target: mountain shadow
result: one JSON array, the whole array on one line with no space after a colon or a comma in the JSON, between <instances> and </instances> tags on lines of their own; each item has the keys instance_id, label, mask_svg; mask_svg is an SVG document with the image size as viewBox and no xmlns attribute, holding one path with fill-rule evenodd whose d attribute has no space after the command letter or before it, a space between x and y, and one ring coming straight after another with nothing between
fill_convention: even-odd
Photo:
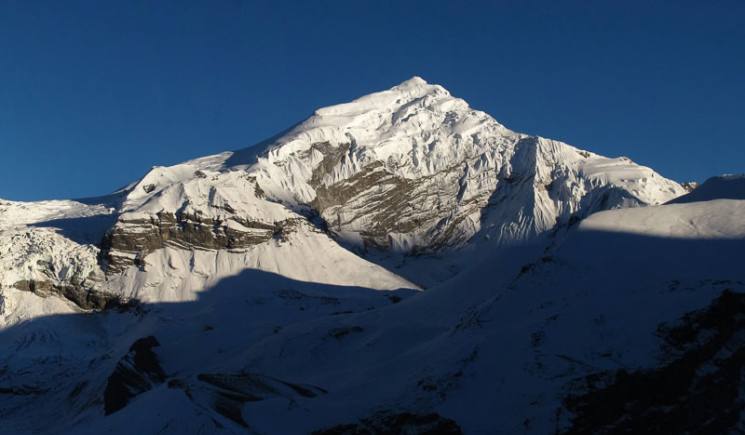
<instances>
[{"instance_id":1,"label":"mountain shadow","mask_svg":"<svg viewBox=\"0 0 745 435\"><path fill-rule=\"evenodd\" d=\"M56 219L35 223L28 226L33 227L56 229L61 235L79 244L88 244L100 246L106 232L114 226L118 217L116 213L115 214L99 215L71 218Z\"/></svg>"},{"instance_id":2,"label":"mountain shadow","mask_svg":"<svg viewBox=\"0 0 745 435\"><path fill-rule=\"evenodd\" d=\"M0 331L0 433L67 432L83 428L100 433L115 429L143 433L243 432L252 429L252 417L245 412L246 404L265 406L279 402L293 408L336 392L327 384L265 369L258 372L250 363L249 350L275 352L276 348L261 345L284 331L287 346L309 340L323 340L336 346L352 345L361 358L378 364L397 358L363 337L378 337L387 324L355 324L358 313L398 310L403 318L422 316L415 291L403 290L389 292L357 287L301 282L268 272L247 270L219 281L191 301L147 303L96 313L59 314L35 318ZM702 427L716 416L716 430L736 430L734 415L742 414L740 399L732 401L734 391L743 392L745 375L741 357L743 347L742 294L731 292L713 296L701 293L702 308L694 312L681 309L679 324L660 324L648 334L659 334L660 349L674 348L666 360L652 366L629 368L623 373L592 372L596 382L587 387L546 393L567 395L563 404L568 426L561 433L615 433L614 429L646 427L645 419L653 417L659 433L674 433L682 427L678 415L686 415L688 427ZM568 269L571 273L604 276L616 270L628 284L680 280L712 280L739 288L745 272L741 267L745 239L677 239L616 232L583 231L547 257L514 271L515 281L528 279L543 268L558 267L577 258L583 259L582 269ZM491 288L492 255L474 269L471 281L461 282L457 289L435 288L429 291L475 291L471 286L483 286L484 310L469 311L473 306L458 305L458 298L445 309L468 319L483 349L497 349L496 355L513 354L504 343L494 341L489 331L516 328L507 317L486 316L485 310L496 306L515 313L529 310L526 306L501 307L508 302L533 301L531 293L512 299L491 297L505 288ZM347 414L342 406L334 416L338 424L315 428L330 434L382 428L388 432L434 427L467 432L477 415L436 416L435 409L423 407L418 415L390 409L379 418ZM495 388L495 373L513 373L510 365L523 363L499 359L505 367L489 363L490 370L475 378L480 387L457 397L478 402L480 393ZM423 329L396 337L404 348L414 348L438 329ZM440 337L438 350L457 352L460 333ZM552 293L571 296L574 283L552 283ZM491 416L494 427L515 417L496 408ZM664 300L675 307L679 289L663 288ZM308 334L306 324L329 328L324 337ZM336 375L342 380L355 374L349 366ZM628 322L632 322L639 307L628 307ZM719 419L716 404L729 404ZM697 369L714 368L711 378ZM265 356L282 361L283 352ZM625 300L622 293L610 304ZM385 386L386 379L369 381ZM698 404L710 404L714 407L703 409ZM580 379L566 379L569 386ZM597 285L615 285L601 280ZM685 412L692 406L700 412ZM253 417L271 419L271 415Z\"/></svg>"},{"instance_id":3,"label":"mountain shadow","mask_svg":"<svg viewBox=\"0 0 745 435\"><path fill-rule=\"evenodd\" d=\"M68 432L75 418L99 419L107 424L121 418L132 419L126 411L132 404L147 403L149 394L155 397L163 390L180 391L195 414L207 414L205 423L217 432L233 425L248 427L240 413L243 403L267 400L308 400L326 393L322 386L304 384L301 379L280 379L269 373L255 373L234 362L233 367L225 361L240 361L240 354L251 346L293 324L331 317L343 318L353 313L381 309L413 296L417 291L405 289L389 291L297 281L277 274L250 269L220 281L196 295L196 300L183 302L133 303L111 310L40 316L0 330L0 417L3 421L0 433ZM330 336L344 334L340 329L329 332ZM154 428L143 428L145 434L155 432Z\"/></svg>"}]
</instances>

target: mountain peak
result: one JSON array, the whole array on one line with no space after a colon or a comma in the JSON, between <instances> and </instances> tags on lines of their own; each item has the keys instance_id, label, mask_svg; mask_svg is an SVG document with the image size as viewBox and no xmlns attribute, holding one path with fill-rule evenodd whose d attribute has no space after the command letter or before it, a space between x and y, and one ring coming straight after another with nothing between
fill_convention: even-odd
<instances>
[{"instance_id":1,"label":"mountain peak","mask_svg":"<svg viewBox=\"0 0 745 435\"><path fill-rule=\"evenodd\" d=\"M415 76L389 89L368 94L360 97L350 102L329 106L317 109L315 113L316 116L329 118L334 117L344 117L355 116L375 110L393 111L413 101L429 95L435 98L452 98L450 94L446 89L439 85L430 84L420 77Z\"/></svg>"},{"instance_id":2,"label":"mountain peak","mask_svg":"<svg viewBox=\"0 0 745 435\"><path fill-rule=\"evenodd\" d=\"M429 85L427 84L429 83L419 76L414 76L399 84L398 87L409 87L416 86Z\"/></svg>"},{"instance_id":3,"label":"mountain peak","mask_svg":"<svg viewBox=\"0 0 745 435\"><path fill-rule=\"evenodd\" d=\"M317 109L312 116L272 142L267 149L272 159L283 159L297 152L308 152L314 145L327 142L334 145L353 143L361 159L363 154L378 161L386 161L390 157L397 159L407 155L411 157L402 159L400 171L416 173L433 173L445 169L455 161L460 162L474 145L475 137L483 134L490 137L515 136L513 132L509 131L484 112L472 110L465 100L452 96L443 86L428 83L417 75L389 89L368 94L351 101Z\"/></svg>"}]
</instances>

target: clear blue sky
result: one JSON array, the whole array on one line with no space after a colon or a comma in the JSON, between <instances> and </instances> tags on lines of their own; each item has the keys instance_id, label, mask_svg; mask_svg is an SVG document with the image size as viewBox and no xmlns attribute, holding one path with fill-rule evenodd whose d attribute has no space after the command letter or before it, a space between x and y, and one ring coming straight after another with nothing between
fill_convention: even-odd
<instances>
[{"instance_id":1,"label":"clear blue sky","mask_svg":"<svg viewBox=\"0 0 745 435\"><path fill-rule=\"evenodd\" d=\"M316 108L384 89L415 75L443 86L512 129L559 139L609 156L626 155L677 180L701 180L716 173L745 171L745 1L579 1L493 1L330 1L264 2L216 1L191 2L139 1L101 2L8 0L0 3L0 198L15 199L81 197L107 193L141 176L153 165L168 165L202 155L249 146L308 116Z\"/></svg>"}]
</instances>

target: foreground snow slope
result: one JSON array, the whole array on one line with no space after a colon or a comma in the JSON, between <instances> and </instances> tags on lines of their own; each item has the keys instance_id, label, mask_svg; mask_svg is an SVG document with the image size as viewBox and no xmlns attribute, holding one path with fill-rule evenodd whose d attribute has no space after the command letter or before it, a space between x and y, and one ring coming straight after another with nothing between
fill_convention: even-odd
<instances>
[{"instance_id":1,"label":"foreground snow slope","mask_svg":"<svg viewBox=\"0 0 745 435\"><path fill-rule=\"evenodd\" d=\"M586 375L617 371L656 368L665 357L657 329L661 322L676 322L689 311L704 308L725 289L744 291L745 271L741 266L745 247L745 201L718 200L705 203L673 205L599 213L588 218L560 245L547 255L540 249L514 248L485 260L478 268L405 303L377 312L360 314L344 320L343 325L360 329L341 346L327 343L326 333L336 322L330 320L294 328L250 348L236 370L270 370L279 377L307 373L300 378L333 391L323 400L309 400L294 411L282 411L282 404L246 406L245 416L293 415L292 422L303 421L297 431L333 425L343 413L349 423L382 409L427 411L434 410L458 422L466 433L546 433L571 429L573 418L563 401ZM729 217L697 227L679 227L680 221L698 223L706 215ZM267 419L264 429L270 432L277 416ZM607 222L620 222L619 228L607 229ZM657 226L642 230L652 220Z\"/></svg>"}]
</instances>

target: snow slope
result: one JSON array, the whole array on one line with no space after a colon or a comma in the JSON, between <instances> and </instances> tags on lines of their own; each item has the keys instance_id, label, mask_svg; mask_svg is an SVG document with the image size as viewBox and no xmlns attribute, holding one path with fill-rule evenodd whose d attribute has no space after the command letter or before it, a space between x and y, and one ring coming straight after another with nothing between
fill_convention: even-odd
<instances>
[{"instance_id":1,"label":"snow slope","mask_svg":"<svg viewBox=\"0 0 745 435\"><path fill-rule=\"evenodd\" d=\"M745 199L745 174L729 174L710 178L691 192L683 196L677 198L671 201L675 203L683 203L701 201L705 201L717 198L722 199Z\"/></svg>"},{"instance_id":2,"label":"snow slope","mask_svg":"<svg viewBox=\"0 0 745 435\"><path fill-rule=\"evenodd\" d=\"M5 229L14 226L30 225L35 223L56 220L76 218L100 215L111 214L114 210L104 204L95 204L91 205L76 201L68 200L58 200L31 202L8 201L0 199L0 229Z\"/></svg>"},{"instance_id":3,"label":"snow slope","mask_svg":"<svg viewBox=\"0 0 745 435\"><path fill-rule=\"evenodd\" d=\"M586 230L613 232L648 236L678 238L711 239L726 239L745 235L745 221L741 220L744 204L742 200L719 199L712 199L708 201L684 202L669 204L662 207L650 207L634 209L617 210L612 212L599 212L582 222L581 227Z\"/></svg>"}]
</instances>

